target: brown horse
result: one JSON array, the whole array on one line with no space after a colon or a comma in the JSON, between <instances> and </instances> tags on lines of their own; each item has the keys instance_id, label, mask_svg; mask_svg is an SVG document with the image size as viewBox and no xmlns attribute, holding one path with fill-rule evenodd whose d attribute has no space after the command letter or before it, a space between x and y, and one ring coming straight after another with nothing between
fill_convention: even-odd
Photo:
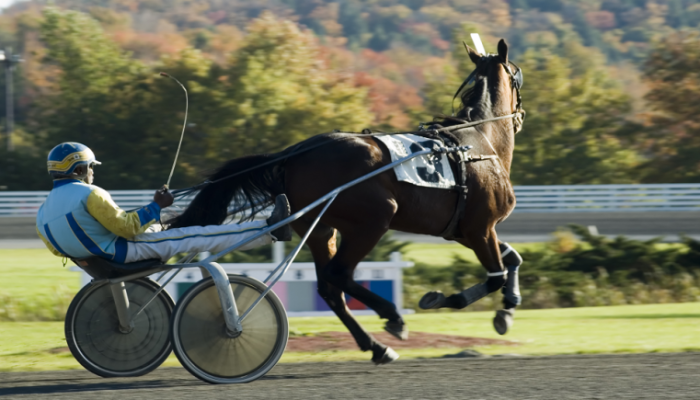
<instances>
[{"instance_id":1,"label":"brown horse","mask_svg":"<svg viewBox=\"0 0 700 400\"><path fill-rule=\"evenodd\" d=\"M313 256L318 280L318 292L353 335L361 350L373 352L372 359L377 364L392 362L398 355L363 329L346 306L344 292L366 305L387 321L385 329L402 340L407 338L407 329L395 305L355 282L353 276L354 269L389 229L420 234L441 236L448 225L455 225L451 238L474 251L488 274L487 281L447 298L439 292L428 293L421 301L422 308L462 308L496 290L505 288L504 309L499 311L494 321L498 331L504 333L512 320L513 310L519 301L516 273L521 258L507 244L498 242L495 226L509 215L515 206L515 197L509 178L515 134L521 129L520 88L522 77L520 70L508 60L508 47L502 39L498 45L498 54L482 56L467 46L467 53L477 67L470 77L475 85L459 95L463 106L455 117L445 117L430 128L447 128L458 145L474 145L473 154L485 155L480 162L463 163L468 196L456 224L450 224L461 195L458 191L420 187L398 181L394 172L388 171L343 191L332 204L307 241ZM224 223L229 205L239 208L255 203L251 217L278 194L286 192L294 213L336 188L391 162L391 156L384 145L370 136L345 133L332 133L313 137L276 154L257 155L231 160L210 177L211 184L203 188L182 215L172 222L172 227ZM303 235L322 207L318 207L292 224L295 231ZM459 128L467 121L489 121L473 127ZM338 248L336 238L338 231L342 238ZM231 177L235 173L248 169L253 170Z\"/></svg>"}]
</instances>

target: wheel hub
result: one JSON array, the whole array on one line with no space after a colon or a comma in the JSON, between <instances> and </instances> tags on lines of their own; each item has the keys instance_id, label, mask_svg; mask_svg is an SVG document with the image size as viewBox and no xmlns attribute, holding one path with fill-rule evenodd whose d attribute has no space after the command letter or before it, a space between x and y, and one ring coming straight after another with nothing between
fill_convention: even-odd
<instances>
[{"instance_id":1,"label":"wheel hub","mask_svg":"<svg viewBox=\"0 0 700 400\"><path fill-rule=\"evenodd\" d=\"M236 338L240 337L242 333L242 331L233 331L229 329L225 324L223 328L224 330L224 334L229 338L235 339Z\"/></svg>"}]
</instances>

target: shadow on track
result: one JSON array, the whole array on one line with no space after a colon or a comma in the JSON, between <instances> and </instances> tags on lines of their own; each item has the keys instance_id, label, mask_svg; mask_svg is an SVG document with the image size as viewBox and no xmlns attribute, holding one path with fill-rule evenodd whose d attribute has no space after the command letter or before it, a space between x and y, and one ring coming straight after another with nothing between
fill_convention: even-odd
<instances>
[{"instance_id":1,"label":"shadow on track","mask_svg":"<svg viewBox=\"0 0 700 400\"><path fill-rule=\"evenodd\" d=\"M82 383L68 384L46 385L36 385L37 381L32 383L36 386L24 386L0 389L0 396L17 395L44 394L89 392L112 390L148 389L171 388L177 386L192 386L206 383L193 380L192 382L182 382L175 386L172 381L160 380L157 381L124 382L120 383L114 381L102 383Z\"/></svg>"},{"instance_id":2,"label":"shadow on track","mask_svg":"<svg viewBox=\"0 0 700 400\"><path fill-rule=\"evenodd\" d=\"M55 373L47 372L29 373L33 376L17 379L8 378L8 375L14 375L19 373L11 373L5 376L6 379L0 380L0 390L0 397L15 395L42 395L105 391L150 389L179 388L202 386L213 386L183 373L184 369L176 368L159 369L160 374L171 372L176 375L169 379L153 379L153 374L139 378L101 378L82 371L76 373L84 376L72 378L57 378ZM336 375L336 373L328 372L322 373L283 374L267 375L257 380L258 382L265 381L291 381L295 380L327 378L331 375ZM57 383L59 382L72 382L70 383Z\"/></svg>"}]
</instances>

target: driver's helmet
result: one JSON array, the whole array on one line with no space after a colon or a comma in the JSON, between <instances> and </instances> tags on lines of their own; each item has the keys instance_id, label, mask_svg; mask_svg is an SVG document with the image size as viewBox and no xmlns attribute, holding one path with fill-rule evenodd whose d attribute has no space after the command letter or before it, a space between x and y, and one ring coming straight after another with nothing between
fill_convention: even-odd
<instances>
[{"instance_id":1,"label":"driver's helmet","mask_svg":"<svg viewBox=\"0 0 700 400\"><path fill-rule=\"evenodd\" d=\"M47 163L48 171L53 179L68 178L76 178L81 179L85 176L78 176L74 174L75 168L80 165L84 165L89 166L95 164L101 164L95 157L94 153L85 145L75 142L64 142L54 147L49 153Z\"/></svg>"}]
</instances>

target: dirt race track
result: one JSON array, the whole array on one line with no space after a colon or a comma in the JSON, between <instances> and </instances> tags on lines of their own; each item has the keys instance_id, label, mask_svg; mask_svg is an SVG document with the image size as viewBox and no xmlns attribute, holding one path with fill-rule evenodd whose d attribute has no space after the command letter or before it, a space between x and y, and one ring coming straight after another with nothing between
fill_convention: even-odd
<instances>
[{"instance_id":1,"label":"dirt race track","mask_svg":"<svg viewBox=\"0 0 700 400\"><path fill-rule=\"evenodd\" d=\"M240 399L461 399L700 399L700 353L680 353L676 354L601 355L534 357L457 358L398 361L385 367L374 367L368 362L281 364L260 380L244 385L211 385L199 381L180 368L163 368L141 378L119 379L101 379L85 371L6 373L0 374L0 398L39 399Z\"/></svg>"}]
</instances>

